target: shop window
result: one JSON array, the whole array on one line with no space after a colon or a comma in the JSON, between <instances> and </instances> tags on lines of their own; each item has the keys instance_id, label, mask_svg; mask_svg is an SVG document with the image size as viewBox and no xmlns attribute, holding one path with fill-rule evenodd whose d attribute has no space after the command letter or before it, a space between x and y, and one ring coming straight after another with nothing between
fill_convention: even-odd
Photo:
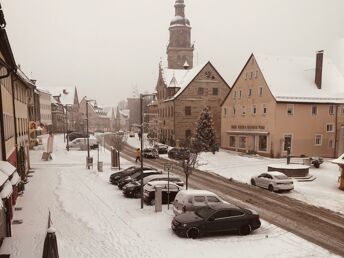
<instances>
[{"instance_id":1,"label":"shop window","mask_svg":"<svg viewBox=\"0 0 344 258\"><path fill-rule=\"evenodd\" d=\"M259 151L267 151L267 136L259 136Z\"/></svg>"},{"instance_id":2,"label":"shop window","mask_svg":"<svg viewBox=\"0 0 344 258\"><path fill-rule=\"evenodd\" d=\"M236 147L236 137L234 136L229 136L229 147Z\"/></svg>"},{"instance_id":3,"label":"shop window","mask_svg":"<svg viewBox=\"0 0 344 258\"><path fill-rule=\"evenodd\" d=\"M239 148L244 149L246 148L246 137L242 136L240 136L239 139Z\"/></svg>"}]
</instances>

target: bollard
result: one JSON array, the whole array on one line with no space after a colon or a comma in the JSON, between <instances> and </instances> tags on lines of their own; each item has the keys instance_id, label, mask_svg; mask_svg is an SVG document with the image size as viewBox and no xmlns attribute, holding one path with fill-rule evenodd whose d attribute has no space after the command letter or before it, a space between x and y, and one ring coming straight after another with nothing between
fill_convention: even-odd
<instances>
[{"instance_id":1,"label":"bollard","mask_svg":"<svg viewBox=\"0 0 344 258\"><path fill-rule=\"evenodd\" d=\"M160 186L156 186L155 189L155 212L161 212L162 210L162 187Z\"/></svg>"}]
</instances>

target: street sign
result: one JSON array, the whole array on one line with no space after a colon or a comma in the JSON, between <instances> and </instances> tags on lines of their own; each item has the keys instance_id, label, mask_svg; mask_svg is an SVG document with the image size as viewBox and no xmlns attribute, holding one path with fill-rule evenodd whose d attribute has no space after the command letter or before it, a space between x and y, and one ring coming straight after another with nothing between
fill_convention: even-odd
<instances>
[{"instance_id":1,"label":"street sign","mask_svg":"<svg viewBox=\"0 0 344 258\"><path fill-rule=\"evenodd\" d=\"M173 166L173 164L171 163L165 163L164 166L164 170L168 172L168 187L167 194L167 198L168 210L169 208L170 198L169 193L170 195L169 186L169 175L172 170Z\"/></svg>"}]
</instances>

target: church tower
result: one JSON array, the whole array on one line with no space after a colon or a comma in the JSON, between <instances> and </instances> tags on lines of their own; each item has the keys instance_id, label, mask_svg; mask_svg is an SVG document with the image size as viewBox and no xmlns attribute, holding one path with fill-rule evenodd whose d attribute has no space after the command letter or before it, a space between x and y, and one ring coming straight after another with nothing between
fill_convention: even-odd
<instances>
[{"instance_id":1,"label":"church tower","mask_svg":"<svg viewBox=\"0 0 344 258\"><path fill-rule=\"evenodd\" d=\"M193 53L194 47L191 43L191 29L190 22L185 16L185 7L184 0L176 0L174 7L175 7L175 16L171 22L169 27L170 35L169 43L167 48L168 64L168 69L189 69L193 68Z\"/></svg>"}]
</instances>

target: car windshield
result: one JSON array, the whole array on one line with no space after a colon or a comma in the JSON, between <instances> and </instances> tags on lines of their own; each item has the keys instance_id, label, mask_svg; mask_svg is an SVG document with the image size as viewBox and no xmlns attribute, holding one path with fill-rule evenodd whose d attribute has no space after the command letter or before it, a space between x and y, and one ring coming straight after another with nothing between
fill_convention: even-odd
<instances>
[{"instance_id":1,"label":"car windshield","mask_svg":"<svg viewBox=\"0 0 344 258\"><path fill-rule=\"evenodd\" d=\"M214 210L209 207L205 207L203 208L202 208L196 211L195 214L200 217L202 218L206 218L210 216L212 214Z\"/></svg>"},{"instance_id":2,"label":"car windshield","mask_svg":"<svg viewBox=\"0 0 344 258\"><path fill-rule=\"evenodd\" d=\"M135 173L130 177L135 178L136 178L140 176L141 172L142 171L139 171Z\"/></svg>"}]
</instances>

